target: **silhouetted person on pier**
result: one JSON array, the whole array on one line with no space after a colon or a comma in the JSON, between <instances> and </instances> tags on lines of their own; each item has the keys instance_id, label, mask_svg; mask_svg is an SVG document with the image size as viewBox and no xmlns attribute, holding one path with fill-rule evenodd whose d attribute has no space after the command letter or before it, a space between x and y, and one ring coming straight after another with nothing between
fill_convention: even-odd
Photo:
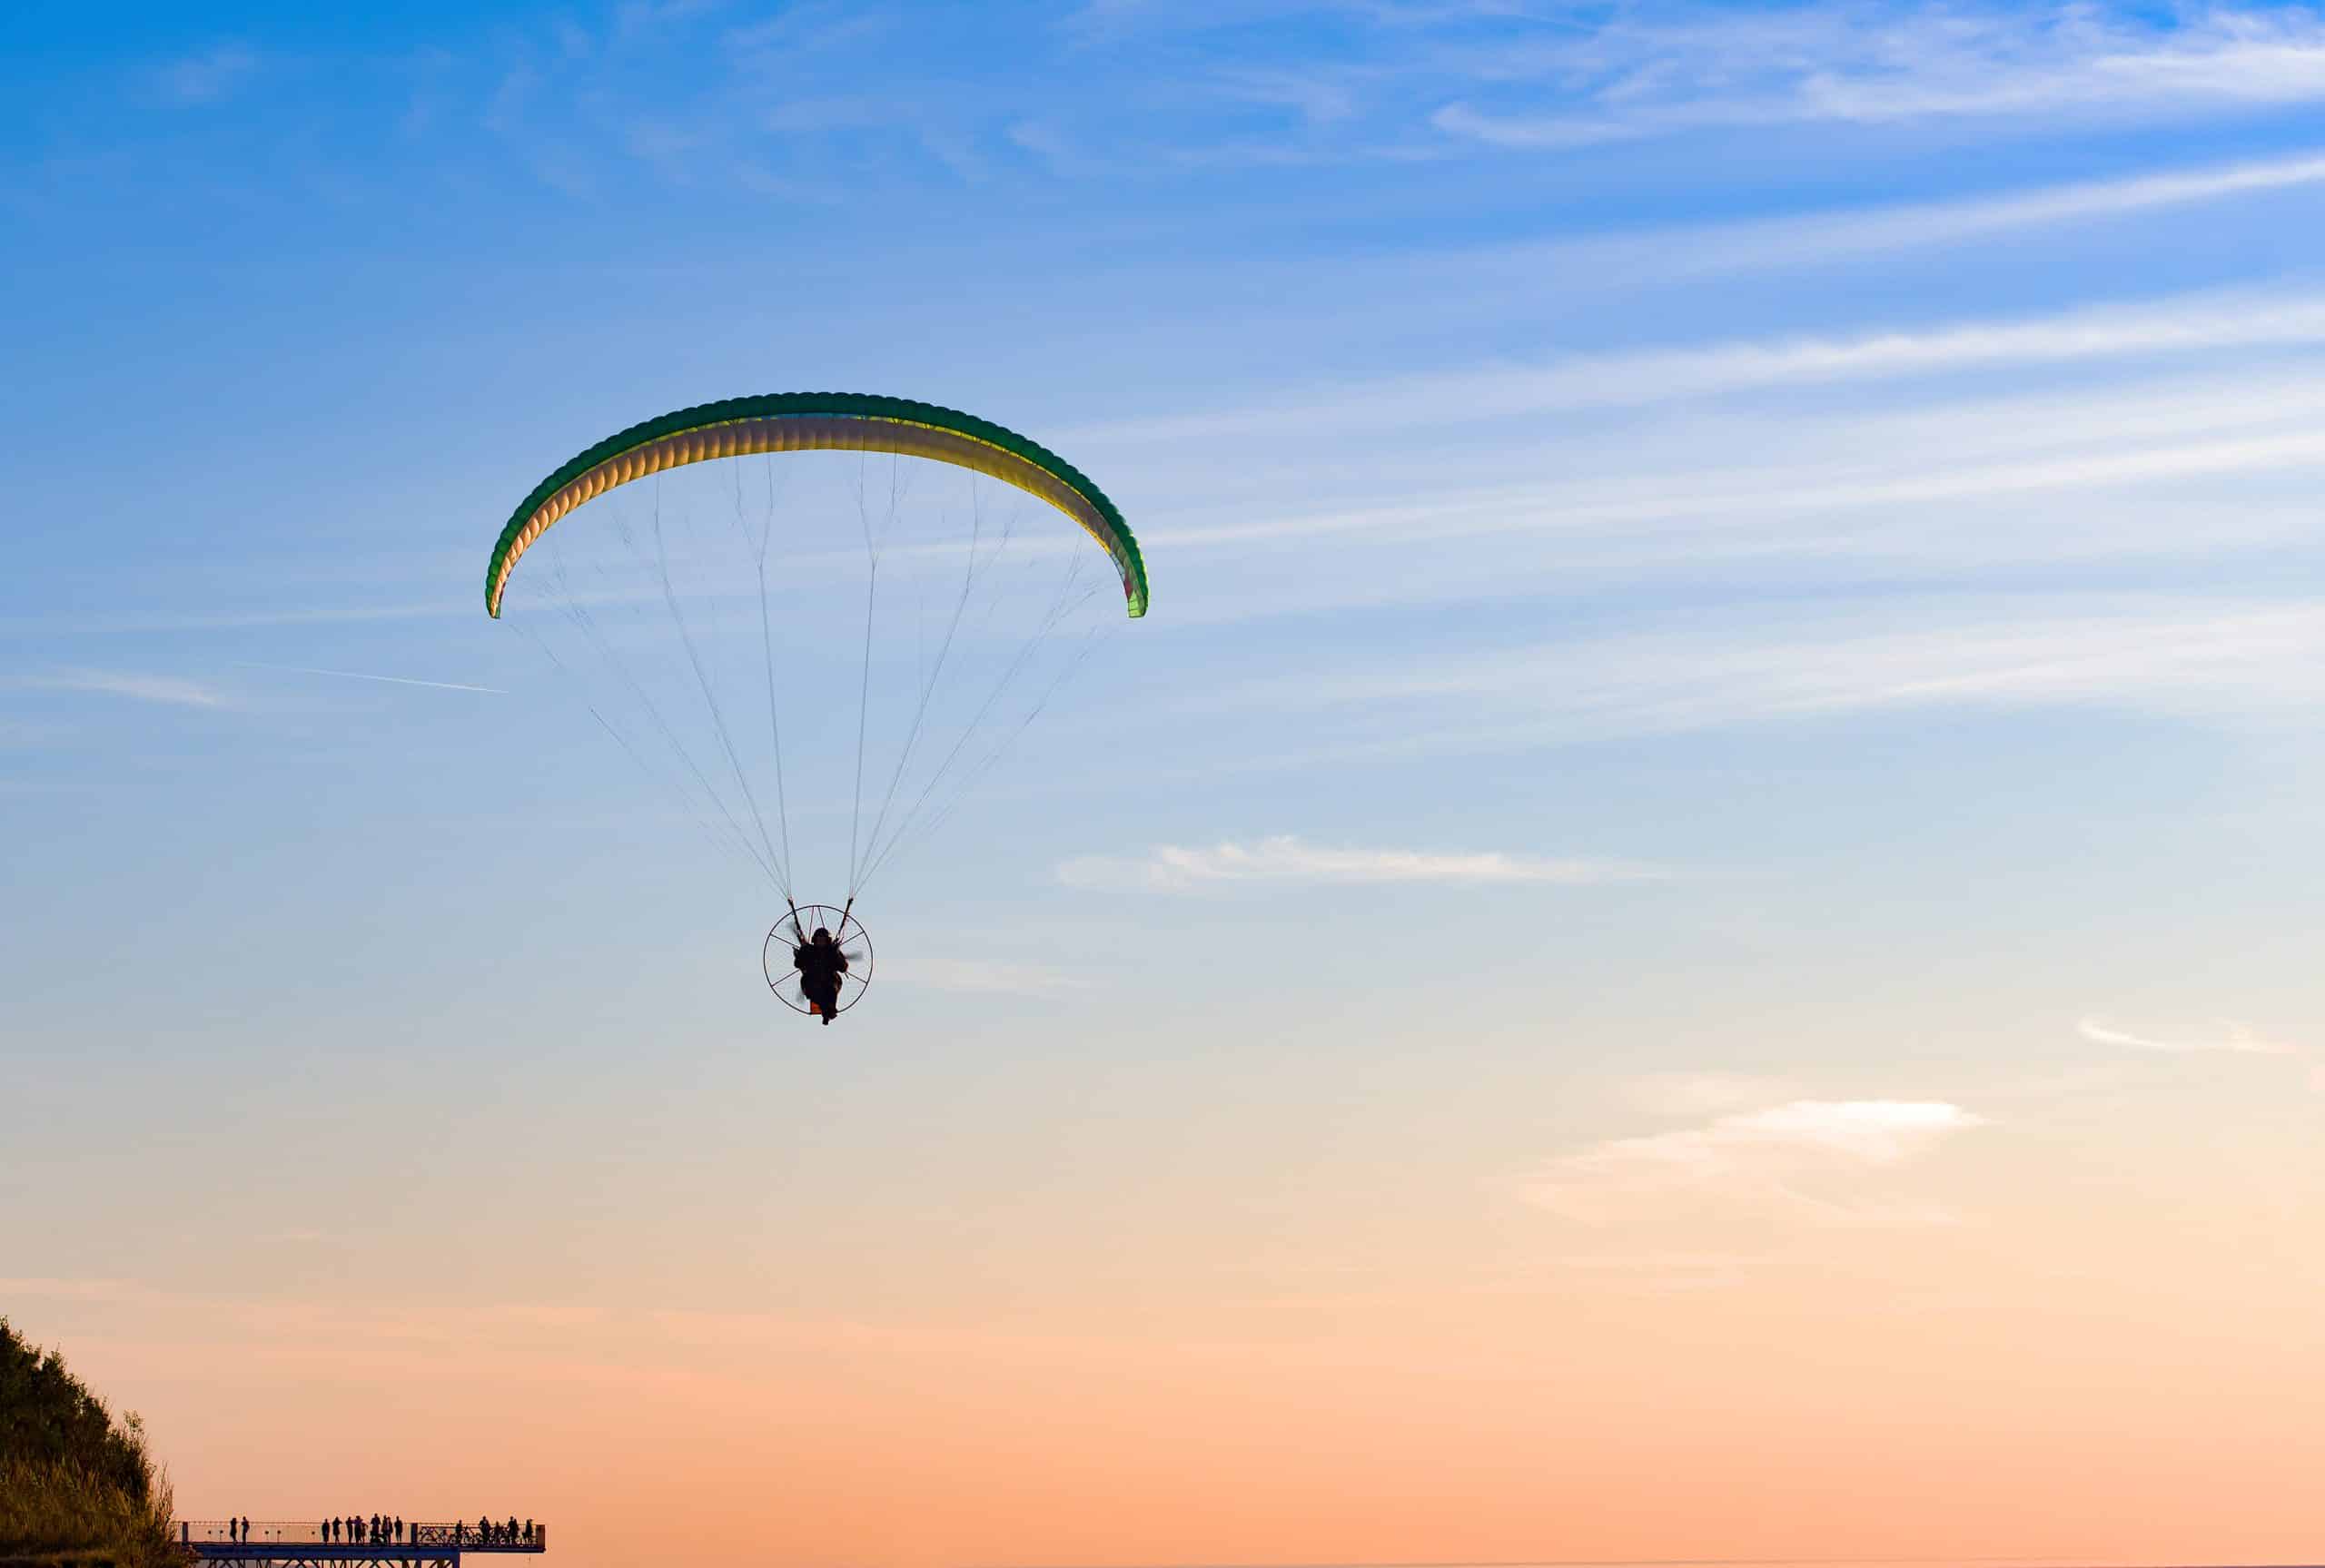
<instances>
[{"instance_id":1,"label":"silhouetted person on pier","mask_svg":"<svg viewBox=\"0 0 2325 1568\"><path fill-rule=\"evenodd\" d=\"M404 1540L404 1523L400 1516L396 1516L393 1522L393 1539L400 1543Z\"/></svg>"}]
</instances>

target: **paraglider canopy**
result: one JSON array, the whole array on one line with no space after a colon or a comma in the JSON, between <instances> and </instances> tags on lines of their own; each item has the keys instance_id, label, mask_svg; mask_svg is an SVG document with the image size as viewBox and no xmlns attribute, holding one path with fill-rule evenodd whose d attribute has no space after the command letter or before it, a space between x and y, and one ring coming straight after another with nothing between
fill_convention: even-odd
<instances>
[{"instance_id":1,"label":"paraglider canopy","mask_svg":"<svg viewBox=\"0 0 2325 1568\"><path fill-rule=\"evenodd\" d=\"M494 547L487 574L487 611L497 619L510 573L542 531L587 500L635 478L707 459L784 451L852 450L925 458L986 474L1044 500L1079 523L1113 558L1121 575L1130 616L1143 616L1149 601L1144 566L1135 541L1113 504L1075 468L1032 439L972 415L910 399L848 393L783 393L728 399L680 410L632 426L577 455L539 484L511 516Z\"/></svg>"}]
</instances>

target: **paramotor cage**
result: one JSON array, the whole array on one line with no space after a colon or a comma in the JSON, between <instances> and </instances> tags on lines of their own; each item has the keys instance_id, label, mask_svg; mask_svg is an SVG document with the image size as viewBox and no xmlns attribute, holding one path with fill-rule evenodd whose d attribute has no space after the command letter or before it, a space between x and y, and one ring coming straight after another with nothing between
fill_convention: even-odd
<instances>
[{"instance_id":1,"label":"paramotor cage","mask_svg":"<svg viewBox=\"0 0 2325 1568\"><path fill-rule=\"evenodd\" d=\"M874 951L864 927L849 910L819 904L796 905L770 930L763 949L763 968L771 991L786 1005L806 1015L815 1011L800 986L802 976L795 965L795 949L806 943L818 927L829 930L847 960L847 970L840 976L839 999L834 1015L846 1011L864 996L874 971Z\"/></svg>"}]
</instances>

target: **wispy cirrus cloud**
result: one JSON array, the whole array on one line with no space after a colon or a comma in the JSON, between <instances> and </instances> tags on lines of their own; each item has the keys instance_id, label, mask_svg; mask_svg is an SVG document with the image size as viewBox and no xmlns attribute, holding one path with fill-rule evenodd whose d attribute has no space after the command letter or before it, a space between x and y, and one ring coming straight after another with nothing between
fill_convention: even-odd
<instances>
[{"instance_id":1,"label":"wispy cirrus cloud","mask_svg":"<svg viewBox=\"0 0 2325 1568\"><path fill-rule=\"evenodd\" d=\"M1231 100L1288 111L1307 125L1324 125L1350 120L1358 113L1357 89L1362 72L1306 70L1263 67L1231 67L1221 72L1212 82L1214 90Z\"/></svg>"},{"instance_id":2,"label":"wispy cirrus cloud","mask_svg":"<svg viewBox=\"0 0 2325 1568\"><path fill-rule=\"evenodd\" d=\"M2325 154L2307 153L1999 192L1964 198L1798 212L1742 220L1617 232L1426 255L1420 262L1489 276L1518 273L1548 281L1618 276L1629 281L1766 268L1815 265L1860 256L1983 240L2071 224L2085 224L2325 184Z\"/></svg>"},{"instance_id":3,"label":"wispy cirrus cloud","mask_svg":"<svg viewBox=\"0 0 2325 1568\"><path fill-rule=\"evenodd\" d=\"M2116 1029L2095 1019L2080 1020L2077 1031L2082 1038L2092 1042L2161 1053L2222 1053L2285 1056L2300 1054L2297 1047L2261 1037L2244 1026L2231 1022L2222 1024L2221 1033L2165 1039L2144 1036Z\"/></svg>"},{"instance_id":4,"label":"wispy cirrus cloud","mask_svg":"<svg viewBox=\"0 0 2325 1568\"><path fill-rule=\"evenodd\" d=\"M1588 885L1661 879L1668 873L1652 867L1615 861L1542 858L1496 852L1459 853L1314 845L1291 835L1276 835L1248 843L1227 842L1201 849L1160 844L1139 857L1086 856L1064 861L1056 871L1060 882L1077 887L1133 887L1174 893L1239 884L1305 884Z\"/></svg>"},{"instance_id":5,"label":"wispy cirrus cloud","mask_svg":"<svg viewBox=\"0 0 2325 1568\"><path fill-rule=\"evenodd\" d=\"M1882 125L1927 120L2168 122L2325 99L2325 25L2305 9L2221 8L2164 19L2081 5L1907 9L1814 3L1746 15L1662 6L1622 10L1598 27L1544 29L1449 58L1445 68L1469 70L1476 88L1439 107L1430 121L1441 133L1507 149L1556 151L1693 131L1815 124Z\"/></svg>"},{"instance_id":6,"label":"wispy cirrus cloud","mask_svg":"<svg viewBox=\"0 0 2325 1568\"><path fill-rule=\"evenodd\" d=\"M1781 1092L1782 1086L1769 1080L1750 1075L1721 1071L1656 1072L1635 1078L1625 1086L1626 1098L1639 1108L1657 1115L1701 1116L1731 1111L1753 1103L1767 1104Z\"/></svg>"},{"instance_id":7,"label":"wispy cirrus cloud","mask_svg":"<svg viewBox=\"0 0 2325 1568\"><path fill-rule=\"evenodd\" d=\"M105 1277L17 1277L0 1278L0 1294L12 1298L28 1297L89 1301L119 1302L150 1299L161 1294L153 1287L125 1279Z\"/></svg>"},{"instance_id":8,"label":"wispy cirrus cloud","mask_svg":"<svg viewBox=\"0 0 2325 1568\"><path fill-rule=\"evenodd\" d=\"M228 96L258 70L261 59L255 51L241 42L223 42L203 50L163 64L155 73L163 93L171 102L190 106L215 102Z\"/></svg>"},{"instance_id":9,"label":"wispy cirrus cloud","mask_svg":"<svg viewBox=\"0 0 2325 1568\"><path fill-rule=\"evenodd\" d=\"M234 661L239 667L267 670L286 673L486 695L508 695L505 689L474 685L359 672L246 661Z\"/></svg>"},{"instance_id":10,"label":"wispy cirrus cloud","mask_svg":"<svg viewBox=\"0 0 2325 1568\"><path fill-rule=\"evenodd\" d=\"M1637 406L1751 391L2271 347L2325 344L2325 294L2239 291L2086 307L2041 317L1969 321L1932 329L1726 341L1669 349L1574 356L1533 365L1493 365L1422 372L1287 395L1259 407L1112 422L1071 432L1083 441L1166 442L1276 435L1293 429L1472 423L1583 409Z\"/></svg>"},{"instance_id":11,"label":"wispy cirrus cloud","mask_svg":"<svg viewBox=\"0 0 2325 1568\"><path fill-rule=\"evenodd\" d=\"M1688 372L1636 395L1670 407L1618 422L1507 416L1490 394L1467 402L1453 380L1413 380L1414 420L1464 429L1467 456L1450 470L1418 440L1344 439L1338 432L1396 418L1392 381L1361 384L1369 404L1310 429L1297 413L1254 411L1251 463L1218 481L1222 490L1141 528L1159 548L1238 557L1235 571L1204 575L1173 603L1177 614L1213 621L1350 606L1490 598L1733 570L1762 576L1780 564L1833 584L1874 574L1890 585L1932 574L1957 583L1981 569L2114 561L2145 577L2165 557L2218 565L2241 554L2304 548L2316 520L2299 497L2325 473L2325 360L2278 329L2325 312L2325 296L2235 294L2151 301L2099 321L2090 311L1999 325L2039 329L2016 345L2102 350L2083 333L2095 327L2122 357L2019 363L2005 356L1918 381L1861 365L1835 381L1770 381L1688 400L1707 381ZM1272 444L1330 453L1277 480L1267 468ZM1150 426L1137 424L1114 463L1160 462L1138 449ZM1339 499L1317 490L1317 475L1362 477ZM1331 537L1348 547L1298 558L1300 540ZM1904 366L1939 359L1916 347L1895 362ZM2033 613L2046 621L2073 607L2065 602ZM1578 409L1606 390L1578 388ZM1232 419L1214 439L1236 446Z\"/></svg>"},{"instance_id":12,"label":"wispy cirrus cloud","mask_svg":"<svg viewBox=\"0 0 2325 1568\"><path fill-rule=\"evenodd\" d=\"M1055 174L1069 175L1087 166L1079 146L1053 122L1025 118L1013 123L1005 129L1005 137L1014 146L1041 161Z\"/></svg>"},{"instance_id":13,"label":"wispy cirrus cloud","mask_svg":"<svg viewBox=\"0 0 2325 1568\"><path fill-rule=\"evenodd\" d=\"M1229 62L1192 86L1293 112L1301 149L1343 157L1411 159L1487 150L1553 153L1676 134L1945 123L2008 133L2030 125L2149 124L2225 117L2325 100L2325 26L2307 8L2241 5L2167 15L2090 4L1911 6L1826 0L1741 12L1681 2L1626 5L1596 16L1495 0L1348 0L1282 5L1265 0L1169 5L1097 0L1066 20L1066 37L1087 47L1152 35L1214 35ZM1213 143L1203 150L1256 163L1300 147ZM1262 32L1252 24L1296 17L1321 25Z\"/></svg>"},{"instance_id":14,"label":"wispy cirrus cloud","mask_svg":"<svg viewBox=\"0 0 2325 1568\"><path fill-rule=\"evenodd\" d=\"M1668 1295L1731 1288L1746 1283L1755 1270L1765 1266L1768 1259L1752 1254L1712 1251L1662 1251L1628 1254L1587 1254L1564 1256L1555 1260L1561 1270L1598 1282L1599 1286L1656 1295Z\"/></svg>"},{"instance_id":15,"label":"wispy cirrus cloud","mask_svg":"<svg viewBox=\"0 0 2325 1568\"><path fill-rule=\"evenodd\" d=\"M1556 1158L1526 1178L1521 1190L1529 1202L1594 1227L1658 1218L1676 1202L1695 1207L1715 1200L1739 1205L1773 1218L1838 1226L1887 1226L1948 1223L1953 1217L1941 1208L1866 1194L1866 1178L1916 1161L1963 1131L1987 1125L1984 1119L1949 1101L1827 1100L1804 1099L1721 1116L1693 1129L1606 1140Z\"/></svg>"},{"instance_id":16,"label":"wispy cirrus cloud","mask_svg":"<svg viewBox=\"0 0 2325 1568\"><path fill-rule=\"evenodd\" d=\"M228 697L213 686L181 677L143 673L77 668L16 677L9 683L25 688L92 693L162 705L215 709L231 705Z\"/></svg>"},{"instance_id":17,"label":"wispy cirrus cloud","mask_svg":"<svg viewBox=\"0 0 2325 1568\"><path fill-rule=\"evenodd\" d=\"M881 971L884 979L892 982L959 992L1045 997L1089 988L1089 979L1046 965L1005 962L938 959L921 961L904 970Z\"/></svg>"},{"instance_id":18,"label":"wispy cirrus cloud","mask_svg":"<svg viewBox=\"0 0 2325 1568\"><path fill-rule=\"evenodd\" d=\"M2045 604L1898 605L1877 616L1839 616L1821 629L1744 624L1720 634L1692 627L1480 654L1430 668L1407 660L1366 675L1255 682L1220 694L1222 705L1348 710L1350 725L1394 734L1404 745L1453 740L1488 745L1620 735L1670 734L1781 720L1922 707L2110 707L2211 719L2303 712L2325 697L2325 603L2214 605L2156 602L2072 607L2069 600Z\"/></svg>"}]
</instances>

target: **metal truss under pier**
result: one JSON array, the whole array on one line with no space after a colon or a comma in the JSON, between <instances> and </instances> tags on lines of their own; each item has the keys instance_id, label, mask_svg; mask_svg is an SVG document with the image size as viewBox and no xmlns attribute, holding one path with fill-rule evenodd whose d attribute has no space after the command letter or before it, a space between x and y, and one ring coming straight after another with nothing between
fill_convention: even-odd
<instances>
[{"instance_id":1,"label":"metal truss under pier","mask_svg":"<svg viewBox=\"0 0 2325 1568\"><path fill-rule=\"evenodd\" d=\"M512 1533L501 1525L481 1530L477 1523L413 1524L405 1527L402 1540L368 1543L324 1540L322 1529L314 1522L252 1522L246 1537L223 1522L180 1522L180 1542L204 1563L231 1563L259 1568L340 1568L351 1564L392 1565L396 1568L460 1568L463 1554L536 1554L546 1551L546 1526L537 1525Z\"/></svg>"}]
</instances>

